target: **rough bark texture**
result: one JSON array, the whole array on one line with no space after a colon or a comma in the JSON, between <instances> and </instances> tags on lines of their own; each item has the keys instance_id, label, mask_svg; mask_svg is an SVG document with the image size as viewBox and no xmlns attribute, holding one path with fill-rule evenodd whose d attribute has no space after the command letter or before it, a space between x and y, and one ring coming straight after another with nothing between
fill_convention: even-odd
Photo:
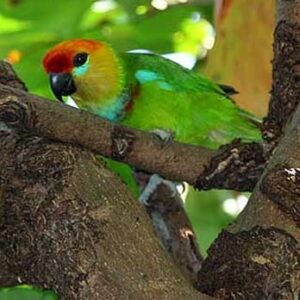
<instances>
[{"instance_id":1,"label":"rough bark texture","mask_svg":"<svg viewBox=\"0 0 300 300\"><path fill-rule=\"evenodd\" d=\"M300 26L299 22L291 22L291 20L284 18L279 18L275 33L274 56L274 67L273 76L272 95L269 107L269 112L264 124L264 135L271 144L276 145L280 137L285 130L285 126L291 115L295 110L299 102L300 96L300 87L299 83L300 75Z\"/></svg>"},{"instance_id":2,"label":"rough bark texture","mask_svg":"<svg viewBox=\"0 0 300 300\"><path fill-rule=\"evenodd\" d=\"M234 140L231 144L222 146L217 154L211 160L208 166L206 166L202 174L199 176L195 187L202 190L208 190L213 188L226 189L230 189L238 191L252 191L264 169L267 158L267 154L262 145L257 143L247 143L249 144L242 143L238 140Z\"/></svg>"},{"instance_id":3,"label":"rough bark texture","mask_svg":"<svg viewBox=\"0 0 300 300\"><path fill-rule=\"evenodd\" d=\"M145 212L131 196L124 185L109 171L102 166L91 153L78 147L48 140L28 133L21 127L15 128L0 122L0 270L0 286L28 283L55 290L62 299L210 299L194 290L192 286L180 273L163 250L154 234ZM10 94L1 93L1 99L12 98ZM7 111L7 117L11 122L14 115ZM24 118L24 122L31 122L32 118Z\"/></svg>"},{"instance_id":4,"label":"rough bark texture","mask_svg":"<svg viewBox=\"0 0 300 300\"><path fill-rule=\"evenodd\" d=\"M151 219L155 229L168 253L169 253L181 271L193 284L197 289L198 285L198 273L201 268L203 258L200 253L196 237L190 222L185 212L182 200L180 194L176 191L174 191L174 183L166 180L163 180L151 194L145 206L147 212ZM142 174L144 183L149 181L144 179L146 175ZM141 183L141 174L138 179Z\"/></svg>"},{"instance_id":5,"label":"rough bark texture","mask_svg":"<svg viewBox=\"0 0 300 300\"><path fill-rule=\"evenodd\" d=\"M297 291L299 287L299 248L296 240L285 232L272 227L265 229L258 227L254 227L247 231L242 231L235 234L225 231L221 233L216 243L211 247L208 254L210 258L203 265L199 279L199 283L202 290L209 294L213 294L215 297L223 299L251 299L255 300L260 299L296 299Z\"/></svg>"},{"instance_id":6,"label":"rough bark texture","mask_svg":"<svg viewBox=\"0 0 300 300\"><path fill-rule=\"evenodd\" d=\"M299 155L300 139L300 128L299 85L293 73L299 62L299 28L300 0L290 1L279 0L278 22L275 32L274 51L275 49L272 96L270 106L270 112L265 122L265 128L269 143L268 148L272 149L279 142L245 209L231 226L221 234L209 251L209 256L203 263L199 276L199 286L202 291L214 296L226 299L298 299L300 287L300 222L299 195L300 159ZM291 115L297 107L291 122Z\"/></svg>"}]
</instances>

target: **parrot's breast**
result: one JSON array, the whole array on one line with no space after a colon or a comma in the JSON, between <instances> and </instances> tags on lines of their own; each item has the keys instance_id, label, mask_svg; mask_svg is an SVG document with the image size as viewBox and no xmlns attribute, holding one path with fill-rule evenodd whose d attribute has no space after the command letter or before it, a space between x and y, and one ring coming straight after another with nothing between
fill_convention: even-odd
<instances>
[{"instance_id":1,"label":"parrot's breast","mask_svg":"<svg viewBox=\"0 0 300 300\"><path fill-rule=\"evenodd\" d=\"M101 105L101 101L93 102L89 102L85 101L82 105L81 103L81 108L83 108L88 111L91 111L97 115L102 117L110 121L114 122L118 122L122 120L125 116L126 112L126 109L130 104L131 99L129 94L125 90L124 92L115 98L110 99L110 101L106 101Z\"/></svg>"}]
</instances>

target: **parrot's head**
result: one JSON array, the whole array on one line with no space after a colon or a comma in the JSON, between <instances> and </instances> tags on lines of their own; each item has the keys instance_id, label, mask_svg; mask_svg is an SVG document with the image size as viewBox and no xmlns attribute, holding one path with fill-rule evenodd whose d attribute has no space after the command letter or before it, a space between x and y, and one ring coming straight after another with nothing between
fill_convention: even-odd
<instances>
[{"instance_id":1,"label":"parrot's head","mask_svg":"<svg viewBox=\"0 0 300 300\"><path fill-rule=\"evenodd\" d=\"M51 88L56 98L62 101L62 96L71 96L78 103L83 105L87 101L104 101L115 96L121 91L123 82L122 68L116 55L112 48L105 43L93 40L81 39L76 39L62 42L53 47L45 56L43 60L44 69L49 75Z\"/></svg>"}]
</instances>

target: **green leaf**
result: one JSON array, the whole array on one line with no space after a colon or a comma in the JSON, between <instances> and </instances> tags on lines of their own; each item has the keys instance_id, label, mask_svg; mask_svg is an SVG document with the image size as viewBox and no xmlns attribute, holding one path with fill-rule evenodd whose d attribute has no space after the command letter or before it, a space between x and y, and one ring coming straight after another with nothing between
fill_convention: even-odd
<instances>
[{"instance_id":1,"label":"green leaf","mask_svg":"<svg viewBox=\"0 0 300 300\"><path fill-rule=\"evenodd\" d=\"M0 288L0 300L57 300L59 299L57 295L53 292L49 290L43 290L32 286L26 285L20 285L14 287Z\"/></svg>"}]
</instances>

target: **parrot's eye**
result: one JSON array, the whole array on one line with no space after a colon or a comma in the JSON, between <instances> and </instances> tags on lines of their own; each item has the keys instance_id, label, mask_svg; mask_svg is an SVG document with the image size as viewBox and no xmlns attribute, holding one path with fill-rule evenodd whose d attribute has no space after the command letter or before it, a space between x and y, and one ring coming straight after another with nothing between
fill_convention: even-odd
<instances>
[{"instance_id":1,"label":"parrot's eye","mask_svg":"<svg viewBox=\"0 0 300 300\"><path fill-rule=\"evenodd\" d=\"M82 65L87 61L88 55L87 53L83 52L81 53L79 53L74 56L73 61L73 65L76 67L78 67Z\"/></svg>"}]
</instances>

